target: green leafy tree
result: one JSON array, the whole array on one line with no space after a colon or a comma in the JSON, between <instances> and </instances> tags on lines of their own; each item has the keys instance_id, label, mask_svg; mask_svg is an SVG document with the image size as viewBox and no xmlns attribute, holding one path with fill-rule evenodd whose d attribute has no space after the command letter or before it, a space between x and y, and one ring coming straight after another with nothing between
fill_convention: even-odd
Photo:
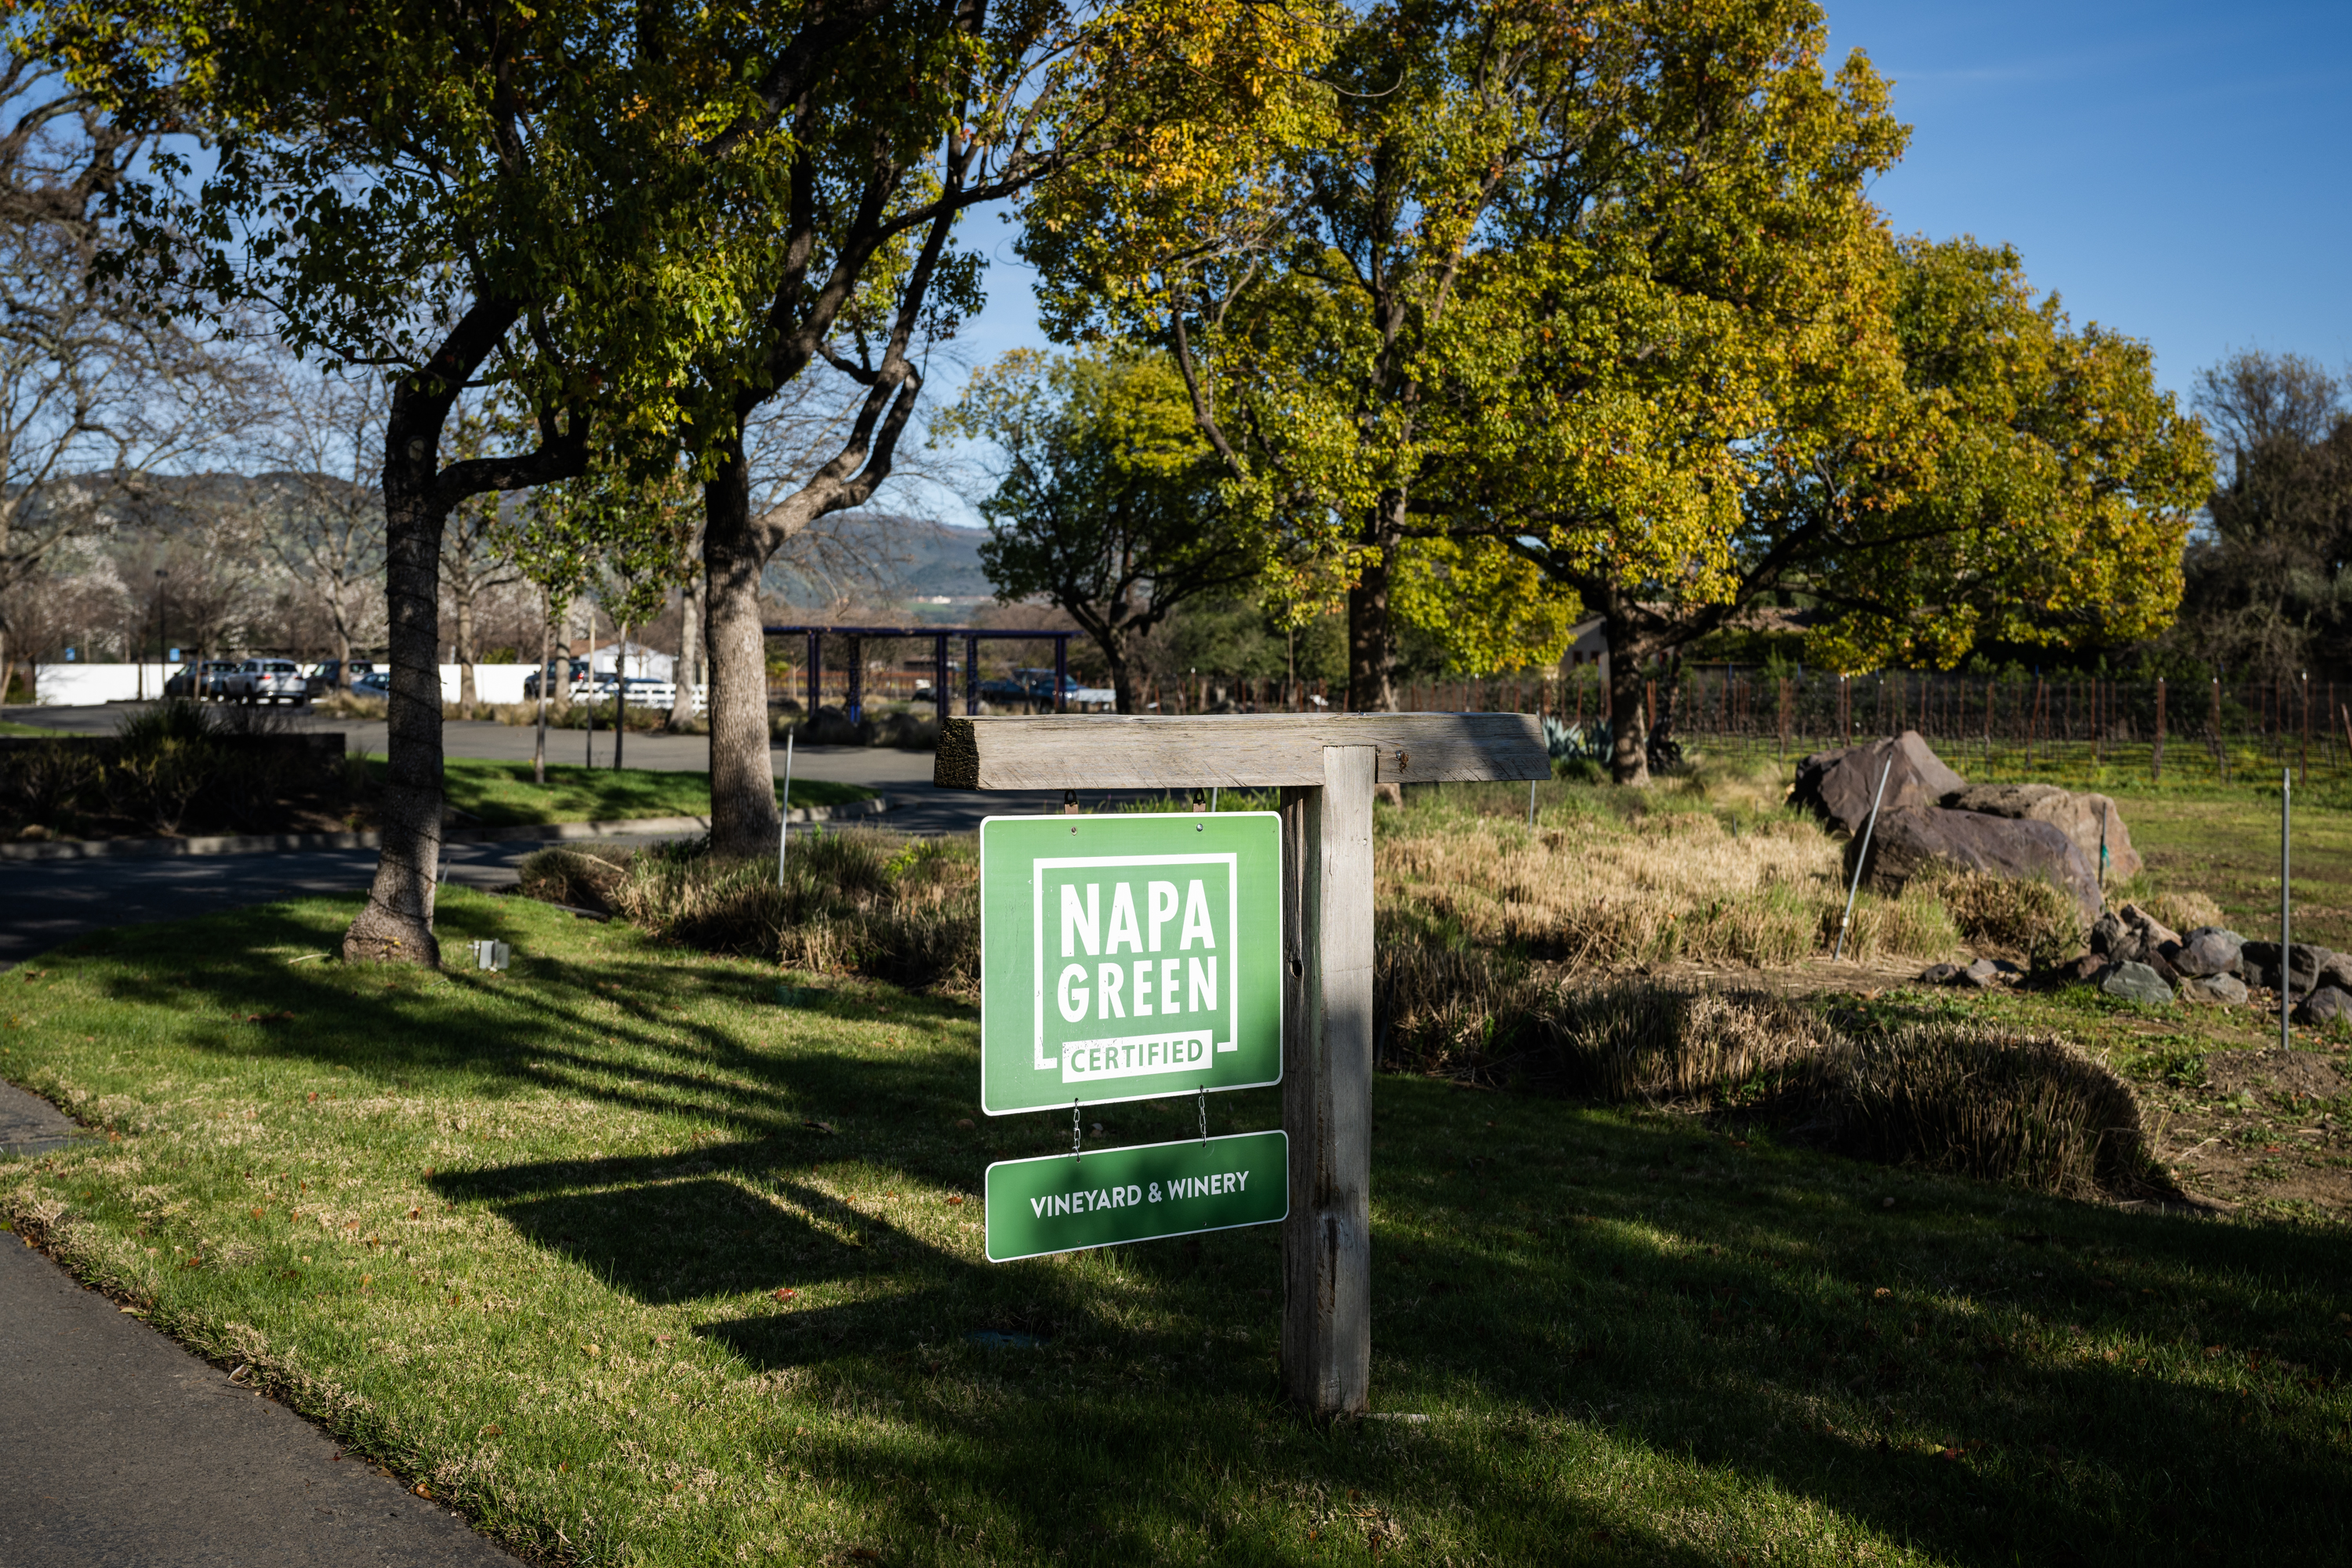
<instances>
[{"instance_id":1,"label":"green leafy tree","mask_svg":"<svg viewBox=\"0 0 2352 1568\"><path fill-rule=\"evenodd\" d=\"M2209 668L2285 680L2323 663L2342 665L2352 653L2352 409L2347 409L2345 382L2305 356L2246 350L2199 373L2196 405L2211 421L2221 474L2206 507L2210 526L2192 539L2183 561L2186 582L2180 625L2171 640L2181 654Z\"/></svg>"},{"instance_id":2,"label":"green leafy tree","mask_svg":"<svg viewBox=\"0 0 2352 1568\"><path fill-rule=\"evenodd\" d=\"M1108 330L1168 346L1192 393L1197 420L1266 523L1312 544L1347 586L1352 708L1390 707L1400 616L1440 633L1474 667L1500 668L1556 653L1576 601L1493 523L1500 509L1565 490L1645 522L1607 547L1675 559L1733 517L1722 431L1745 424L1780 340L1834 290L1820 258L1864 226L1861 183L1901 145L1877 79L1857 58L1832 80L1821 68L1821 13L1801 0L1543 5L1515 0L1400 0L1356 13L1262 165L1236 154L1220 183L1166 195L1142 184L1051 192L1024 244L1047 273L1049 320L1064 334Z\"/></svg>"},{"instance_id":3,"label":"green leafy tree","mask_svg":"<svg viewBox=\"0 0 2352 1568\"><path fill-rule=\"evenodd\" d=\"M980 507L992 531L981 560L1002 601L1045 598L1066 611L1103 653L1120 713L1138 712L1134 644L1190 601L1253 585L1263 571L1266 533L1247 526L1223 500L1223 468L1197 430L1185 387L1163 357L1109 350L1057 357L1018 349L974 377L961 401L936 424L940 436L969 436L992 444L1004 458L999 487Z\"/></svg>"},{"instance_id":4,"label":"green leafy tree","mask_svg":"<svg viewBox=\"0 0 2352 1568\"><path fill-rule=\"evenodd\" d=\"M776 123L792 146L760 187L724 209L701 243L739 258L743 274L691 363L698 404L685 441L704 465L705 645L709 660L713 848L721 853L763 853L777 831L758 585L775 553L826 515L865 504L889 476L923 385L926 347L950 335L979 303L980 258L951 244L963 214L1055 180L1092 183L1116 168L1122 177L1177 181L1216 149L1225 127L1249 123L1323 43L1317 19L1237 0L1133 0L1086 8L1053 4L993 9L964 0L894 8L871 56L851 56L779 106ZM743 431L763 405L813 369L829 367L861 388L834 448L798 486L755 510Z\"/></svg>"},{"instance_id":5,"label":"green leafy tree","mask_svg":"<svg viewBox=\"0 0 2352 1568\"><path fill-rule=\"evenodd\" d=\"M208 141L206 163L166 145L118 195L132 240L113 259L152 296L184 311L261 310L296 351L331 365L368 367L393 384L383 461L392 689L382 857L368 902L344 941L351 958L436 963L432 920L442 812L437 632L439 542L449 511L470 496L551 482L584 469L589 411L604 405L641 431L676 428L683 366L717 299L731 293L733 254L702 243L699 218L744 184L758 184L788 142L778 110L843 63L836 48L871 26L887 0L791 14L766 28L732 11L651 3L426 8L362 0L332 14L289 0L51 0L34 8L27 47L69 63L73 83L135 132ZM486 386L501 389L527 414L521 448L446 460L447 424L461 395Z\"/></svg>"},{"instance_id":6,"label":"green leafy tree","mask_svg":"<svg viewBox=\"0 0 2352 1568\"><path fill-rule=\"evenodd\" d=\"M1875 262L1852 270L1808 331L1788 333L1764 364L1751 416L1713 440L1726 476L1726 511L1672 553L1641 539L1645 520L1611 509L1607 491L1583 491L1583 507L1498 507L1502 533L1606 619L1612 657L1615 775L1630 783L1644 777L1643 675L1759 605L1801 595L1809 607L1811 658L1849 671L1908 660L1949 668L1981 641L2058 647L2106 645L2147 637L2166 625L2179 596L2179 545L2210 475L2201 432L2157 385L2146 345L2100 329L2073 330L2054 297L2036 299L2013 252L1971 242L1868 242L1853 253Z\"/></svg>"}]
</instances>

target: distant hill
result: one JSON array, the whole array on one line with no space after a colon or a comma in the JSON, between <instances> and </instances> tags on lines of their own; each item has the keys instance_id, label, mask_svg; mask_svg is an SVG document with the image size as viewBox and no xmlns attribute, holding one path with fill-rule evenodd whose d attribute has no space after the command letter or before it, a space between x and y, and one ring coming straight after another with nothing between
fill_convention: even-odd
<instances>
[{"instance_id":1,"label":"distant hill","mask_svg":"<svg viewBox=\"0 0 2352 1568\"><path fill-rule=\"evenodd\" d=\"M769 566L768 588L793 605L824 605L844 590L867 599L907 602L945 598L966 605L991 597L992 588L980 567L979 546L987 537L984 530L953 527L926 519L893 514L847 513L827 522L827 532L786 547ZM839 560L828 559L828 550L841 551Z\"/></svg>"},{"instance_id":2,"label":"distant hill","mask_svg":"<svg viewBox=\"0 0 2352 1568\"><path fill-rule=\"evenodd\" d=\"M893 536L908 559L902 569L907 595L913 596L945 595L957 598L989 597L994 590L981 568L979 548L988 536L985 530L950 526L928 520L905 518L897 520L903 529Z\"/></svg>"}]
</instances>

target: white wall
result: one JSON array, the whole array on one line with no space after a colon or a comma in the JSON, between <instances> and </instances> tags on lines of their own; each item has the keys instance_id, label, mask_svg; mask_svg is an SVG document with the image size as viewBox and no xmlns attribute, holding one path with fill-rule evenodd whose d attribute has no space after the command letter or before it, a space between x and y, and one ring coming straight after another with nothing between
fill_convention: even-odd
<instances>
[{"instance_id":1,"label":"white wall","mask_svg":"<svg viewBox=\"0 0 2352 1568\"><path fill-rule=\"evenodd\" d=\"M488 703L518 703L525 700L523 683L535 667L530 664L483 664L475 665L477 696L478 700ZM451 704L459 700L462 668L458 664L451 663L439 666L444 701Z\"/></svg>"},{"instance_id":2,"label":"white wall","mask_svg":"<svg viewBox=\"0 0 2352 1568\"><path fill-rule=\"evenodd\" d=\"M35 700L37 705L89 705L119 700L131 700L140 697L142 666L131 663L37 663L35 668ZM163 683L177 666L156 663L144 665L144 695L150 699L161 697Z\"/></svg>"},{"instance_id":3,"label":"white wall","mask_svg":"<svg viewBox=\"0 0 2352 1568\"><path fill-rule=\"evenodd\" d=\"M40 705L85 705L136 700L141 694L140 666L127 663L72 663L37 664L35 675L36 702ZM482 701L506 703L524 701L523 681L534 667L528 664L480 664L476 667L478 698ZM144 696L152 700L161 696L163 680L180 666L145 665ZM454 703L459 699L461 668L453 663L439 666L444 701Z\"/></svg>"}]
</instances>

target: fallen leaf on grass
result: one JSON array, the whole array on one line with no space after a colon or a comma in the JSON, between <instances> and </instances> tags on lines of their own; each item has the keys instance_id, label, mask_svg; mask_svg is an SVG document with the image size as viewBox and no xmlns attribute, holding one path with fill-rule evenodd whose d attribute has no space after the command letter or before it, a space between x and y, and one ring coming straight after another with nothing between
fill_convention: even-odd
<instances>
[{"instance_id":1,"label":"fallen leaf on grass","mask_svg":"<svg viewBox=\"0 0 2352 1568\"><path fill-rule=\"evenodd\" d=\"M779 1300L785 1300L796 1297L798 1292L794 1289L790 1288L779 1288L772 1292L773 1298Z\"/></svg>"},{"instance_id":2,"label":"fallen leaf on grass","mask_svg":"<svg viewBox=\"0 0 2352 1568\"><path fill-rule=\"evenodd\" d=\"M838 1130L828 1122L811 1119L803 1121L803 1127L828 1134L835 1134Z\"/></svg>"},{"instance_id":3,"label":"fallen leaf on grass","mask_svg":"<svg viewBox=\"0 0 2352 1568\"><path fill-rule=\"evenodd\" d=\"M495 1436L503 1435L503 1428L499 1425L494 1423L484 1425L480 1429L480 1435L488 1436Z\"/></svg>"},{"instance_id":4,"label":"fallen leaf on grass","mask_svg":"<svg viewBox=\"0 0 2352 1568\"><path fill-rule=\"evenodd\" d=\"M255 1207L250 1210L251 1218L258 1219L265 1217L266 1210L262 1207Z\"/></svg>"},{"instance_id":5,"label":"fallen leaf on grass","mask_svg":"<svg viewBox=\"0 0 2352 1568\"><path fill-rule=\"evenodd\" d=\"M945 1201L951 1205L961 1205L965 1201L963 1194L950 1194Z\"/></svg>"}]
</instances>

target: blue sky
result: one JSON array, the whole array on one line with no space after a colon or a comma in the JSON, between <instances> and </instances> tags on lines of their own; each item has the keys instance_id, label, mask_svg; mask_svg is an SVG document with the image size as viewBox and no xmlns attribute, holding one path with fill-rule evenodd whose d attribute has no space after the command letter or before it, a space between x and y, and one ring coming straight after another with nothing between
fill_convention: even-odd
<instances>
[{"instance_id":1,"label":"blue sky","mask_svg":"<svg viewBox=\"0 0 2352 1568\"><path fill-rule=\"evenodd\" d=\"M1953 4L1921 0L1828 0L1833 59L1860 47L1895 84L1895 110L1915 129L1906 157L1874 192L1898 230L2015 244L2038 288L2058 291L2077 323L2094 321L2151 342L2161 383L2187 398L2195 372L2236 347L2302 352L2339 371L2352 364L2352 4L2090 4L2078 0ZM1012 229L983 214L970 237L993 253L987 307L959 344L974 365L1020 344L1044 345L1026 275L1011 254ZM933 382L932 395L951 402L963 376L952 371ZM934 502L950 521L977 521L965 505L945 497Z\"/></svg>"}]
</instances>

